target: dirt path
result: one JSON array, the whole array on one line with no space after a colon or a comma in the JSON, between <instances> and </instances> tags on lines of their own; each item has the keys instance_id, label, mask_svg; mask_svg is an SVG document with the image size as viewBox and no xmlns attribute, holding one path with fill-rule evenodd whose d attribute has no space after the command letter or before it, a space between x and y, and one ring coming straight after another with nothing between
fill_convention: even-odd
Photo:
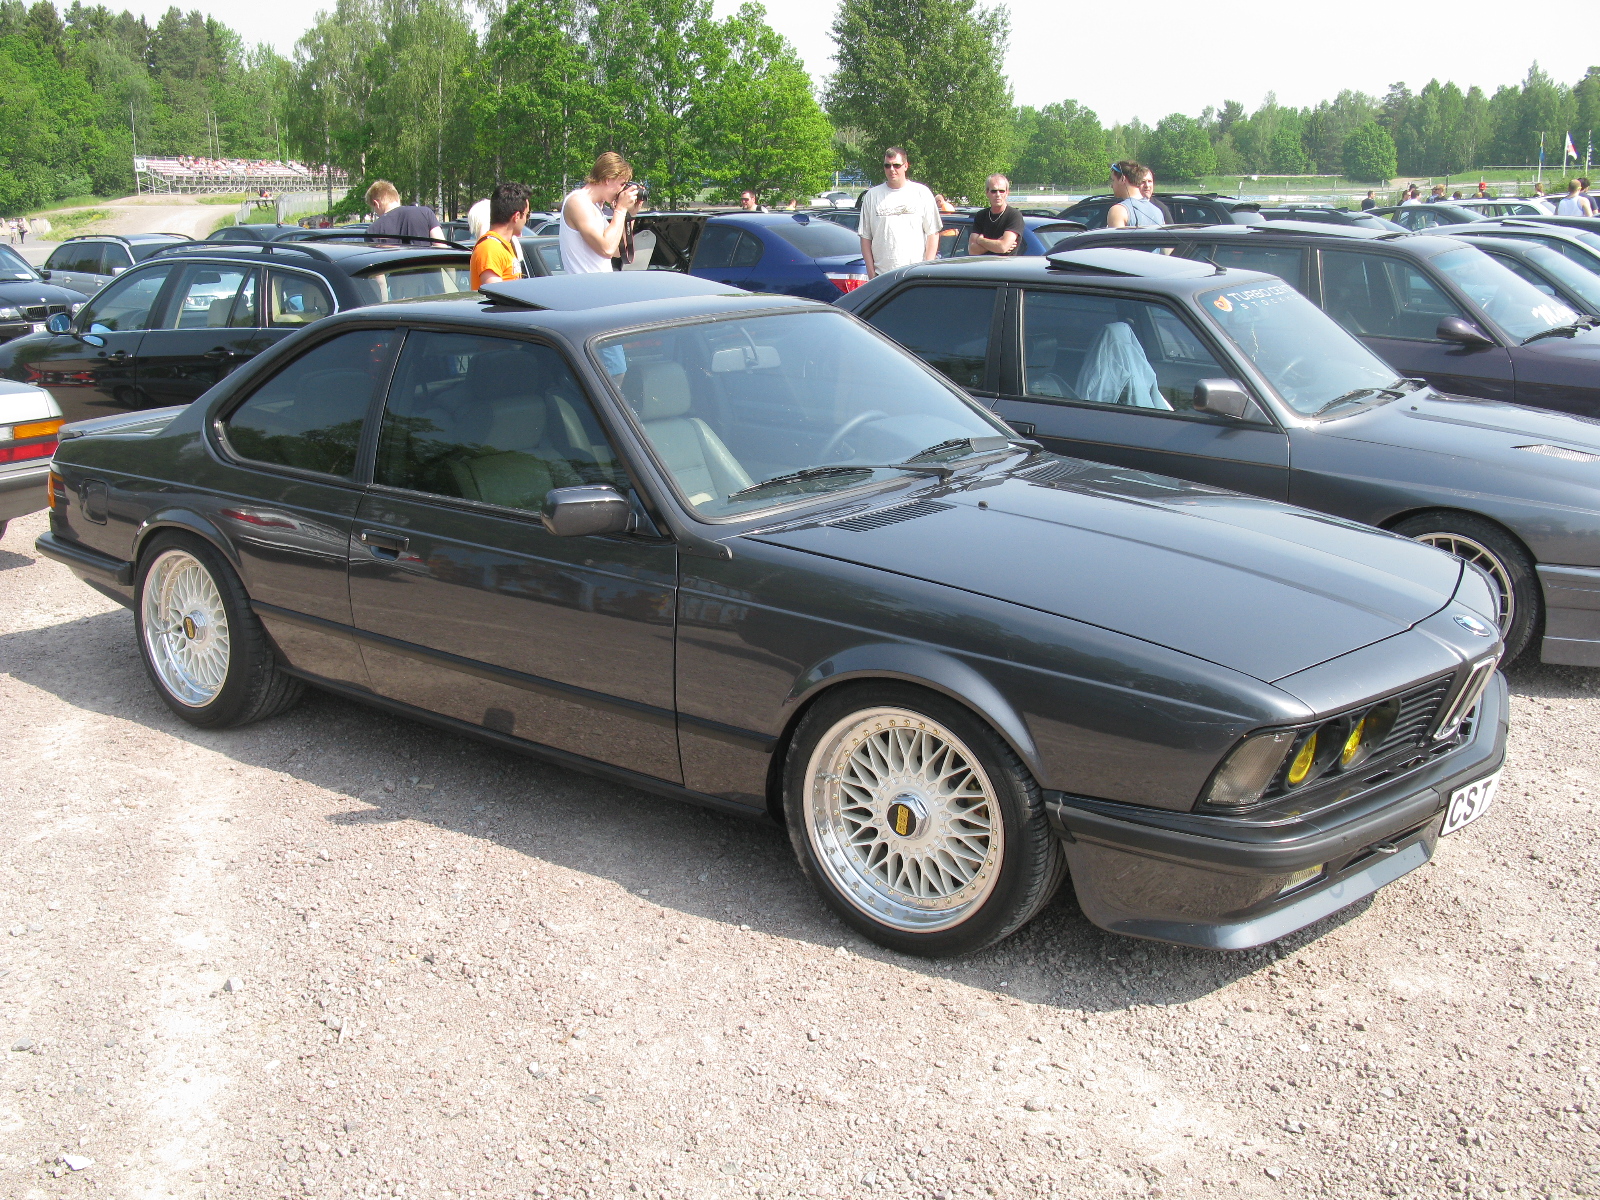
<instances>
[{"instance_id":1,"label":"dirt path","mask_svg":"<svg viewBox=\"0 0 1600 1200\"><path fill-rule=\"evenodd\" d=\"M201 240L206 237L226 215L234 211L233 206L201 203L197 198L188 196L128 196L84 207L108 212L108 218L83 229L83 233L106 233L123 234L157 232L183 233ZM30 239L30 247L34 242L51 243L49 237ZM55 220L58 214L45 214ZM68 208L67 213L83 210Z\"/></svg>"},{"instance_id":2,"label":"dirt path","mask_svg":"<svg viewBox=\"0 0 1600 1200\"><path fill-rule=\"evenodd\" d=\"M1562 1197L1600 1194L1597 1040L1599 673L1542 669L1516 676L1512 758L1495 812L1442 847L1437 860L1359 908L1267 951L1223 956L1107 937L1085 923L1066 892L1031 928L993 952L941 966L870 948L837 926L801 882L781 833L598 782L316 694L277 721L215 735L182 725L154 697L133 647L131 617L31 551L39 515L15 523L0 545L0 980L0 1196L240 1200L834 1197Z\"/></svg>"}]
</instances>

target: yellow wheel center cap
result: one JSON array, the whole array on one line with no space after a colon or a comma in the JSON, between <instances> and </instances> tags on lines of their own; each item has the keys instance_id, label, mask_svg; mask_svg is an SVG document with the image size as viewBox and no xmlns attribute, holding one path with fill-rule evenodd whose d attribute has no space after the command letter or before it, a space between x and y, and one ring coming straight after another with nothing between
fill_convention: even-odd
<instances>
[{"instance_id":1,"label":"yellow wheel center cap","mask_svg":"<svg viewBox=\"0 0 1600 1200\"><path fill-rule=\"evenodd\" d=\"M900 795L891 802L886 811L886 818L892 832L901 837L916 837L925 829L927 822L927 809L920 799L911 795Z\"/></svg>"},{"instance_id":2,"label":"yellow wheel center cap","mask_svg":"<svg viewBox=\"0 0 1600 1200\"><path fill-rule=\"evenodd\" d=\"M198 638L199 628L192 616L185 616L182 625L185 636L191 640Z\"/></svg>"}]
</instances>

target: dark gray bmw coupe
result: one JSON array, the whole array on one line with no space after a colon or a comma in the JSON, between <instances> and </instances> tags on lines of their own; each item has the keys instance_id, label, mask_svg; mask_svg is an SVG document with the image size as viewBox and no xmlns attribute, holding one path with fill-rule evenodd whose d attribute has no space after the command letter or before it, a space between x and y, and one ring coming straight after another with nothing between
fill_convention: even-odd
<instances>
[{"instance_id":1,"label":"dark gray bmw coupe","mask_svg":"<svg viewBox=\"0 0 1600 1200\"><path fill-rule=\"evenodd\" d=\"M1438 842L1487 810L1504 755L1507 709L1492 591L1484 576L1436 549L1286 505L1046 453L855 317L811 301L738 292L693 277L645 272L516 281L470 295L349 310L291 335L187 407L69 426L53 463L51 527L38 549L134 609L138 648L159 695L187 722L218 729L272 716L308 684L665 795L786 822L804 870L843 919L888 947L935 956L999 940L1035 915L1069 871L1085 913L1108 930L1207 947L1257 946L1349 905L1430 859ZM1268 285L1266 276L1224 271L1218 286Z\"/></svg>"}]
</instances>

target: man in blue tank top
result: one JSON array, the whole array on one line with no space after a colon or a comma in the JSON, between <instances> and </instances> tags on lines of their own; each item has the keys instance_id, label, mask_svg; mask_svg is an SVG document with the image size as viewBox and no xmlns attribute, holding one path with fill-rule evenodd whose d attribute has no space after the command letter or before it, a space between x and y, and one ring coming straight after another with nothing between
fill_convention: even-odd
<instances>
[{"instance_id":1,"label":"man in blue tank top","mask_svg":"<svg viewBox=\"0 0 1600 1200\"><path fill-rule=\"evenodd\" d=\"M1167 223L1163 214L1153 201L1142 196L1140 186L1149 172L1143 165L1131 160L1122 160L1110 166L1110 185L1118 201L1108 211L1107 228L1160 226Z\"/></svg>"}]
</instances>

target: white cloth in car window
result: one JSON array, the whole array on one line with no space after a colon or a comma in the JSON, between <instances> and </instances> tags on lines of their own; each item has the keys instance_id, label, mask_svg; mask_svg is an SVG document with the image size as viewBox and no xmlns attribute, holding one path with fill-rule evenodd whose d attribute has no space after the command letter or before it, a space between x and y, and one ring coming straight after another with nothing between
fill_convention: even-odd
<instances>
[{"instance_id":1,"label":"white cloth in car window","mask_svg":"<svg viewBox=\"0 0 1600 1200\"><path fill-rule=\"evenodd\" d=\"M1157 376L1131 326L1118 320L1103 326L1096 335L1078 374L1075 390L1080 399L1092 402L1171 410L1173 406L1160 394Z\"/></svg>"},{"instance_id":2,"label":"white cloth in car window","mask_svg":"<svg viewBox=\"0 0 1600 1200\"><path fill-rule=\"evenodd\" d=\"M647 362L631 367L624 381L624 393L639 418L654 449L691 504L702 504L750 486L752 479L713 430L700 418L688 416L692 400L687 374L677 362Z\"/></svg>"}]
</instances>

